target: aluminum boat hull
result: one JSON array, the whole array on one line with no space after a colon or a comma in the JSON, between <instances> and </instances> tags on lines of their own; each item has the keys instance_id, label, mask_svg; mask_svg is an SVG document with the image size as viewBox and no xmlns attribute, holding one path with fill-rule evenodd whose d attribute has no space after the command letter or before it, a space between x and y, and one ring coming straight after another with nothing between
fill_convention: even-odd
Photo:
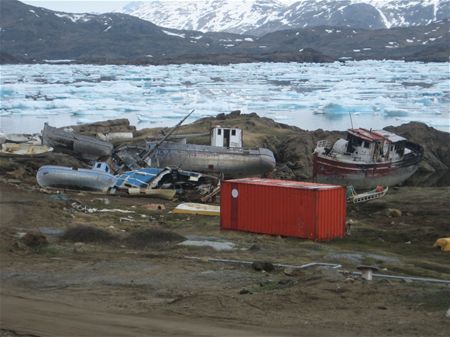
<instances>
[{"instance_id":1,"label":"aluminum boat hull","mask_svg":"<svg viewBox=\"0 0 450 337\"><path fill-rule=\"evenodd\" d=\"M162 168L169 166L174 166L184 170L213 174L222 174L227 178L232 178L256 176L261 176L270 172L275 168L276 162L272 151L264 148L255 149L235 148L229 148L213 146L164 142L157 149L153 154L151 158L151 165ZM149 143L150 149L153 144Z\"/></svg>"},{"instance_id":2,"label":"aluminum boat hull","mask_svg":"<svg viewBox=\"0 0 450 337\"><path fill-rule=\"evenodd\" d=\"M109 173L100 170L88 169L76 169L68 167L48 165L41 167L38 171L36 177L38 183L41 187L66 188L106 192L116 184L116 177Z\"/></svg>"}]
</instances>

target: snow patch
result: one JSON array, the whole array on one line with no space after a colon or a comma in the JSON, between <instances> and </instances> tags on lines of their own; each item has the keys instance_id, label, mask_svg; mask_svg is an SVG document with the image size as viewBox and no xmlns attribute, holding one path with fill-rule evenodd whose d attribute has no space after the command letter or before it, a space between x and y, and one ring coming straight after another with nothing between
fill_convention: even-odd
<instances>
[{"instance_id":1,"label":"snow patch","mask_svg":"<svg viewBox=\"0 0 450 337\"><path fill-rule=\"evenodd\" d=\"M44 59L43 61L46 63L52 63L56 64L61 63L68 63L73 61L75 60L67 59Z\"/></svg>"},{"instance_id":2,"label":"snow patch","mask_svg":"<svg viewBox=\"0 0 450 337\"><path fill-rule=\"evenodd\" d=\"M29 12L34 14L36 17L41 17L33 10L29 10Z\"/></svg>"},{"instance_id":3,"label":"snow patch","mask_svg":"<svg viewBox=\"0 0 450 337\"><path fill-rule=\"evenodd\" d=\"M76 22L80 21L82 22L86 22L90 21L92 17L90 15L86 14L76 14L58 13L54 13L54 15L60 18L65 18L70 20L75 23Z\"/></svg>"},{"instance_id":4,"label":"snow patch","mask_svg":"<svg viewBox=\"0 0 450 337\"><path fill-rule=\"evenodd\" d=\"M170 36L174 36L182 38L185 38L185 34L183 33L179 33L179 34L172 32L164 30L162 30L163 33Z\"/></svg>"}]
</instances>

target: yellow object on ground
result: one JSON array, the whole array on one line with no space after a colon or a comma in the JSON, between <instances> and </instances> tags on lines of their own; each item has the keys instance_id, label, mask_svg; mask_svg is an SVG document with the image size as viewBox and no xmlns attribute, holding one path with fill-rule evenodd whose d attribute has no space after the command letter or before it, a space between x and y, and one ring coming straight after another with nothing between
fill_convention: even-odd
<instances>
[{"instance_id":1,"label":"yellow object on ground","mask_svg":"<svg viewBox=\"0 0 450 337\"><path fill-rule=\"evenodd\" d=\"M433 246L434 247L440 247L442 251L449 251L450 253L450 237L448 238L441 238L436 241Z\"/></svg>"},{"instance_id":2,"label":"yellow object on ground","mask_svg":"<svg viewBox=\"0 0 450 337\"><path fill-rule=\"evenodd\" d=\"M16 155L35 155L50 152L54 151L53 150L53 148L43 145L26 144L20 143L19 144L13 143L6 143L1 145L1 148L0 153Z\"/></svg>"},{"instance_id":3,"label":"yellow object on ground","mask_svg":"<svg viewBox=\"0 0 450 337\"><path fill-rule=\"evenodd\" d=\"M173 211L173 213L184 214L210 215L211 216L220 216L220 206L218 206L196 203L182 203L177 206Z\"/></svg>"}]
</instances>

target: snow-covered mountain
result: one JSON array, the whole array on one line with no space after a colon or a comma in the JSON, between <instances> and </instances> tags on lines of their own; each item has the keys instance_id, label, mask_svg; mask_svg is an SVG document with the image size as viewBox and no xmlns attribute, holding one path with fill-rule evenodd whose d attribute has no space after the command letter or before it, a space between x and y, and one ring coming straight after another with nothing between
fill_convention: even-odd
<instances>
[{"instance_id":1,"label":"snow-covered mountain","mask_svg":"<svg viewBox=\"0 0 450 337\"><path fill-rule=\"evenodd\" d=\"M422 26L374 30L349 27L308 27L272 32L260 37L219 32L202 32L161 27L133 16L116 13L108 13L100 15L65 13L27 5L16 0L0 0L0 46L0 63L31 62L40 62L47 59L70 60L87 63L179 64L184 63L223 64L250 62L327 62L339 59L394 59L448 62L449 21L442 21Z\"/></svg>"},{"instance_id":2,"label":"snow-covered mountain","mask_svg":"<svg viewBox=\"0 0 450 337\"><path fill-rule=\"evenodd\" d=\"M222 31L234 33L242 33L257 26L260 26L270 21L283 19L281 15L286 6L275 0L183 0L179 1L169 0L153 0L145 2L132 2L123 7L120 12L138 17L165 27L187 30L196 30L205 32L212 31Z\"/></svg>"},{"instance_id":3,"label":"snow-covered mountain","mask_svg":"<svg viewBox=\"0 0 450 337\"><path fill-rule=\"evenodd\" d=\"M404 26L416 26L428 24L434 21L450 18L450 1L446 0L363 0L366 2L376 8L381 12L386 28ZM353 0L354 3L359 2L358 0Z\"/></svg>"},{"instance_id":4,"label":"snow-covered mountain","mask_svg":"<svg viewBox=\"0 0 450 337\"><path fill-rule=\"evenodd\" d=\"M190 29L202 31L222 31L234 33L248 33L260 35L277 30L324 25L374 29L404 26L416 26L428 24L434 21L450 18L450 0L302 0L298 1L278 0L151 0L144 2L132 2L123 7L120 12L138 17L152 22L158 25L178 29Z\"/></svg>"}]
</instances>

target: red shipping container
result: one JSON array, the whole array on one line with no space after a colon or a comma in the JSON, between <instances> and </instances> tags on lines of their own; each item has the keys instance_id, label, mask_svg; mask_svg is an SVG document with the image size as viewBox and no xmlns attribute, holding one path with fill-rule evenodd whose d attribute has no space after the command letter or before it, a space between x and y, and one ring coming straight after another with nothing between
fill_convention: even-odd
<instances>
[{"instance_id":1,"label":"red shipping container","mask_svg":"<svg viewBox=\"0 0 450 337\"><path fill-rule=\"evenodd\" d=\"M221 187L221 217L220 221L221 229L236 230L275 235L290 236L320 241L343 237L345 233L346 211L346 188L341 186L292 181L252 178L223 181Z\"/></svg>"}]
</instances>

